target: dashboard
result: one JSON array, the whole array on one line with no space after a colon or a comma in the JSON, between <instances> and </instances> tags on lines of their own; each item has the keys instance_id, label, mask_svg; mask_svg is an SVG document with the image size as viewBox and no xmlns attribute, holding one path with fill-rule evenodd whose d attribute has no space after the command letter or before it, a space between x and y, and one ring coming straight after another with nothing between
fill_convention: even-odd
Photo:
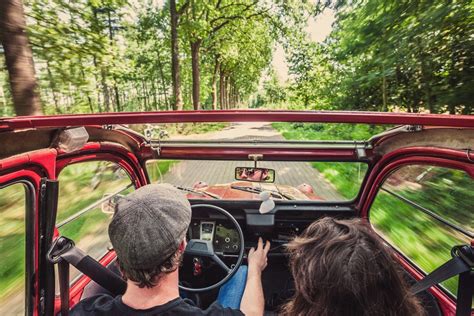
<instances>
[{"instance_id":1,"label":"dashboard","mask_svg":"<svg viewBox=\"0 0 474 316\"><path fill-rule=\"evenodd\" d=\"M240 249L240 242L239 235L237 231L230 222L223 220L214 221L200 220L192 220L189 234L191 239L198 239L210 241L212 242L215 252L225 254L237 254Z\"/></svg>"},{"instance_id":2,"label":"dashboard","mask_svg":"<svg viewBox=\"0 0 474 316\"><path fill-rule=\"evenodd\" d=\"M237 257L242 246L247 250L251 247L255 247L259 237L270 241L272 246L268 257L285 256L284 247L286 243L299 234L313 221L324 216L352 217L354 213L350 207L344 207L333 205L297 205L293 204L283 205L277 205L275 209L265 214L260 214L258 210L259 203L251 203L231 201L206 201L211 207L202 204L193 208L192 220L188 232L188 238L211 241L215 252L225 258ZM244 234L245 245L240 245L240 240L238 232L234 225L227 217L212 209L212 205L222 207L236 219Z\"/></svg>"},{"instance_id":3,"label":"dashboard","mask_svg":"<svg viewBox=\"0 0 474 316\"><path fill-rule=\"evenodd\" d=\"M243 247L243 264L246 264L246 258L249 248L256 247L259 237L272 242L268 256L269 263L262 276L262 284L265 294L266 306L281 306L292 294L292 277L288 267L288 258L284 246L314 221L325 216L331 216L341 218L350 218L355 216L355 209L349 205L337 205L333 203L316 202L298 203L279 201L273 210L264 214L259 213L260 201L241 201L215 200L189 200L193 206L191 223L187 235L187 239L199 239L212 242L215 254L230 268L235 264ZM200 288L210 286L218 282L226 276L226 272L211 259L205 257L201 258L194 256L184 256L183 263L180 268L180 280L185 286ZM223 214L213 208L213 205L222 208L232 215L242 230L245 244L240 244L240 236L232 221ZM207 306L216 300L216 292L202 292L200 298L203 306Z\"/></svg>"}]
</instances>

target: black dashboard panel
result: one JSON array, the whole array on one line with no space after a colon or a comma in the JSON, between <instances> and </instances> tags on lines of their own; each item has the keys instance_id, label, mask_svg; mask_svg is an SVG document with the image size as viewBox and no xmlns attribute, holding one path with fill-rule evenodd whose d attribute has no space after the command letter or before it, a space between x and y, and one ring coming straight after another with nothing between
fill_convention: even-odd
<instances>
[{"instance_id":1,"label":"black dashboard panel","mask_svg":"<svg viewBox=\"0 0 474 316\"><path fill-rule=\"evenodd\" d=\"M259 236L272 243L270 255L283 255L283 246L295 236L300 233L315 220L327 216L342 218L354 217L356 213L351 205L338 205L333 203L301 204L287 203L277 204L274 210L264 215L258 212L259 201L190 200L191 204L209 204L218 206L223 208L233 215L243 230L246 249L255 246ZM215 251L224 255L235 256L240 249L238 234L233 225L226 217L209 208L201 207L194 209L188 238L200 239L202 235L207 238L211 233ZM213 227L207 225L212 222Z\"/></svg>"}]
</instances>

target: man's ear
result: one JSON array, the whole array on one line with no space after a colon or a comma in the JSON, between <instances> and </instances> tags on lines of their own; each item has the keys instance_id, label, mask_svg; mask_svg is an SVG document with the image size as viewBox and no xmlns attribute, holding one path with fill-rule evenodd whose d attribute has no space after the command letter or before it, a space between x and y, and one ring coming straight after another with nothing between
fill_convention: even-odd
<instances>
[{"instance_id":1,"label":"man's ear","mask_svg":"<svg viewBox=\"0 0 474 316\"><path fill-rule=\"evenodd\" d=\"M180 244L178 248L179 251L183 253L187 245L187 242L185 237L182 242Z\"/></svg>"}]
</instances>

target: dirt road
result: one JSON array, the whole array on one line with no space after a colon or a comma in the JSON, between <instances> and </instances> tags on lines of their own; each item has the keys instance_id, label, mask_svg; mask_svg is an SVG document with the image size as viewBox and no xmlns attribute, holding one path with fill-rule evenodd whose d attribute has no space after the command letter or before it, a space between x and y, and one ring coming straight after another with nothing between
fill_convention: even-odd
<instances>
[{"instance_id":1,"label":"dirt road","mask_svg":"<svg viewBox=\"0 0 474 316\"><path fill-rule=\"evenodd\" d=\"M165 182L188 187L192 187L195 182L199 181L203 181L209 184L217 184L228 183L234 181L234 168L238 166L253 166L253 162L249 161L214 161L192 160L184 160L174 165L170 170L163 178L163 182ZM341 200L341 196L331 184L315 169L307 162L262 161L257 164L260 167L270 168L276 170L276 184L284 184L292 186L297 186L303 183L312 185L316 194L326 200ZM252 122L248 123L236 123L231 125L220 131L205 134L189 135L178 138L184 140L284 140L281 134L273 128L270 123Z\"/></svg>"}]
</instances>

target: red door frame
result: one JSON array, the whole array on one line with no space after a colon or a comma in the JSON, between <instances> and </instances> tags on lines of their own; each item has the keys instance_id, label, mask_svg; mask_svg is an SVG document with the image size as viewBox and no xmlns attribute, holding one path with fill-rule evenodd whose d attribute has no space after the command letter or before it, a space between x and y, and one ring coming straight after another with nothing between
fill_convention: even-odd
<instances>
[{"instance_id":1,"label":"red door frame","mask_svg":"<svg viewBox=\"0 0 474 316\"><path fill-rule=\"evenodd\" d=\"M33 245L26 245L26 247L30 246L34 248L26 250L33 252L33 266L25 274L26 278L30 278L33 276L27 274L28 272L33 273L34 277L32 284L27 283L26 286L32 289L30 297L26 297L26 302L30 301L31 314L35 316L39 314L38 308L40 303L40 297L38 294L39 281L38 277L39 259L39 228L39 214L41 199L40 200L41 180L45 178L53 180L55 179L54 171L57 152L53 149L45 149L23 154L2 160L0 164L0 185L21 182L26 182L32 185L34 202L31 211L33 218L27 219L32 221L32 225L33 232L29 232L27 227L24 234L32 233L33 239ZM25 292L28 293L28 288Z\"/></svg>"},{"instance_id":2,"label":"red door frame","mask_svg":"<svg viewBox=\"0 0 474 316\"><path fill-rule=\"evenodd\" d=\"M370 220L370 208L374 201L384 181L395 171L403 166L416 164L427 165L431 165L464 171L474 178L474 173L473 154L468 152L448 149L416 147L398 149L384 156L374 167L363 185L363 189L359 201L358 207L361 217ZM444 315L455 316L456 306L456 302L445 292L439 287L432 287L429 290L437 300ZM394 248L399 261L405 270L413 276L417 280L422 279L425 275L420 269Z\"/></svg>"},{"instance_id":3,"label":"red door frame","mask_svg":"<svg viewBox=\"0 0 474 316\"><path fill-rule=\"evenodd\" d=\"M26 181L31 184L34 190L34 203L32 212L34 215L33 221L34 231L32 233L34 237L34 263L32 269L32 273L35 277L34 284L31 285L34 290L31 299L31 307L32 315L39 315L38 307L40 306L38 291L39 238L39 218L38 213L40 209L40 193L41 181L44 177L50 180L56 180L60 172L65 166L76 163L88 161L101 160L111 161L116 163L126 171L135 187L139 187L147 183L147 178L140 162L135 155L127 150L122 146L111 144L89 143L79 151L71 154L64 153L60 153L55 149L44 149L22 154L12 157L0 160L0 184L8 184L13 182ZM71 287L70 296L72 306L79 301L83 288L91 280L87 277L83 276ZM106 266L110 262L116 257L113 251L108 253L99 261ZM60 301L58 297L55 302L55 315L60 309Z\"/></svg>"}]
</instances>

